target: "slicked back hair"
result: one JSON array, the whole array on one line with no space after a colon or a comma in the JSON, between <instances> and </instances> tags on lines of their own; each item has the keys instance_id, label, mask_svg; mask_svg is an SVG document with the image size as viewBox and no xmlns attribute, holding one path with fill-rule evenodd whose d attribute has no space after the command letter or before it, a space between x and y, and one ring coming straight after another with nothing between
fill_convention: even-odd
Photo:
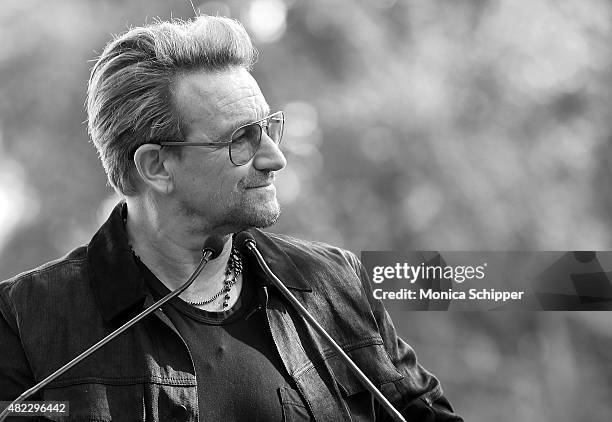
<instances>
[{"instance_id":1,"label":"slicked back hair","mask_svg":"<svg viewBox=\"0 0 612 422\"><path fill-rule=\"evenodd\" d=\"M200 16L190 21L174 20L134 28L115 38L107 45L94 66L89 80L87 104L88 130L102 162L111 185L122 194L128 196L137 194L133 156L136 149L143 144L165 140L184 140L181 130L180 117L173 98L173 90L177 77L188 72L200 70L218 71L240 66L250 70L257 59L257 54L246 31L238 21L222 17Z\"/></svg>"}]
</instances>

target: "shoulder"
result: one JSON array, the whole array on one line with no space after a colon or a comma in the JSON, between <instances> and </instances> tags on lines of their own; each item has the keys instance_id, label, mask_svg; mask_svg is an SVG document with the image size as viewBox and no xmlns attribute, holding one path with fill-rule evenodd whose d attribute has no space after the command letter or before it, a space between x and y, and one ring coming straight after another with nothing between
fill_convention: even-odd
<instances>
[{"instance_id":1,"label":"shoulder","mask_svg":"<svg viewBox=\"0 0 612 422\"><path fill-rule=\"evenodd\" d=\"M68 277L58 277L64 275L69 268L78 268L86 264L87 254L87 245L77 247L77 248L60 258L48 262L33 269L26 271L6 280L0 282L0 294L2 294L24 288L31 284L38 285L42 284L44 285L51 282L59 283L63 280L65 281Z\"/></svg>"},{"instance_id":2,"label":"shoulder","mask_svg":"<svg viewBox=\"0 0 612 422\"><path fill-rule=\"evenodd\" d=\"M312 290L316 294L329 298L333 297L338 299L364 295L368 291L367 282L364 278L360 263L355 254L347 250L321 242L305 240L285 235L258 231L251 231L257 243L258 248L272 270L285 284Z\"/></svg>"},{"instance_id":3,"label":"shoulder","mask_svg":"<svg viewBox=\"0 0 612 422\"><path fill-rule=\"evenodd\" d=\"M67 254L63 257L53 260L33 269L24 272L4 281L0 282L0 312L9 322L14 319L18 308L29 308L36 307L61 295L69 295L74 291L73 286L75 282L82 282L87 266L87 246L80 246Z\"/></svg>"},{"instance_id":4,"label":"shoulder","mask_svg":"<svg viewBox=\"0 0 612 422\"><path fill-rule=\"evenodd\" d=\"M311 263L318 263L329 265L336 265L344 267L349 267L359 275L360 262L356 255L352 252L348 250L322 242L299 239L288 235L266 232L260 232L271 240L274 244L291 258L299 262L305 260Z\"/></svg>"}]
</instances>

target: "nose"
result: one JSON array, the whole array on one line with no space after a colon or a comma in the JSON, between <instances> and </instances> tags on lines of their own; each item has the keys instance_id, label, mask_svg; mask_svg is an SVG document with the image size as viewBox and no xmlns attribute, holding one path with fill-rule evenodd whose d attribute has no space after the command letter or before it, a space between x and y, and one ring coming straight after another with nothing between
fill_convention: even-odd
<instances>
[{"instance_id":1,"label":"nose","mask_svg":"<svg viewBox=\"0 0 612 422\"><path fill-rule=\"evenodd\" d=\"M262 136L259 148L253 158L253 166L260 171L277 171L283 169L287 163L286 159L279 147L266 133L262 133Z\"/></svg>"}]
</instances>

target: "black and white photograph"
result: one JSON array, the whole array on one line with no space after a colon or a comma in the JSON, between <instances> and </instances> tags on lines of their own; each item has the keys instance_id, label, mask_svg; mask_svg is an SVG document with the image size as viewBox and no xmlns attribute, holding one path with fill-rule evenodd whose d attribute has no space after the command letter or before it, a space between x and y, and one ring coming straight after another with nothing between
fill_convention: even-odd
<instances>
[{"instance_id":1,"label":"black and white photograph","mask_svg":"<svg viewBox=\"0 0 612 422\"><path fill-rule=\"evenodd\" d=\"M94 0L4 0L0 12L0 410L0 421L214 421L603 422L612 420L612 26L612 2L605 0Z\"/></svg>"}]
</instances>

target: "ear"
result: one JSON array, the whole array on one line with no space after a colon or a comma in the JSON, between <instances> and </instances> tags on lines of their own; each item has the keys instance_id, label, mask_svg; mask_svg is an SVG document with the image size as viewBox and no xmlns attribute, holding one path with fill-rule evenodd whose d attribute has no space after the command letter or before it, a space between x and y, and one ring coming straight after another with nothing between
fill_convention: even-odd
<instances>
[{"instance_id":1,"label":"ear","mask_svg":"<svg viewBox=\"0 0 612 422\"><path fill-rule=\"evenodd\" d=\"M147 143L140 146L134 153L134 162L139 175L142 181L149 187L155 191L162 194L168 194L173 190L174 186L172 175L166 168L165 161L171 156L163 153L160 145Z\"/></svg>"}]
</instances>

